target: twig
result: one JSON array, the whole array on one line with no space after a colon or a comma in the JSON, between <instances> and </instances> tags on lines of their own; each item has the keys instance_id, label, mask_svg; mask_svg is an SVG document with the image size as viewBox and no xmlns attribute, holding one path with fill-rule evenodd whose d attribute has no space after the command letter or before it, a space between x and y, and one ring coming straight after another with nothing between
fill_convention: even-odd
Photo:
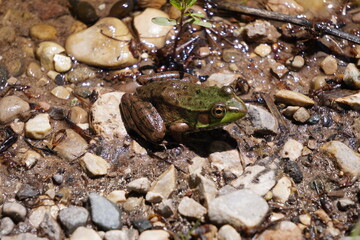
<instances>
[{"instance_id":1,"label":"twig","mask_svg":"<svg viewBox=\"0 0 360 240\"><path fill-rule=\"evenodd\" d=\"M230 2L216 0L214 1L218 6L218 8L237 12L248 15L256 16L268 19L273 20L290 23L311 28L315 31L320 31L327 34L338 37L342 38L355 43L360 44L360 37L352 34L347 33L335 28L322 24L315 24L311 21L306 19L302 16L292 16L284 14L256 8L246 6L241 4Z\"/></svg>"}]
</instances>

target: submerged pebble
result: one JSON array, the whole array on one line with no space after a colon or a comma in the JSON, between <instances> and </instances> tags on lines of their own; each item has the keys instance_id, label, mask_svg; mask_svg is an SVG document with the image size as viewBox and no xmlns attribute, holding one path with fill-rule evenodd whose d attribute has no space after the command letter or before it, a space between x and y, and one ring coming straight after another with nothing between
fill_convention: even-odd
<instances>
[{"instance_id":1,"label":"submerged pebble","mask_svg":"<svg viewBox=\"0 0 360 240\"><path fill-rule=\"evenodd\" d=\"M38 46L36 50L36 55L40 60L41 66L46 69L49 70L53 70L55 69L54 64L54 58L55 54L58 54L64 52L65 50L62 46L54 42L46 41L45 42L41 42Z\"/></svg>"},{"instance_id":2,"label":"submerged pebble","mask_svg":"<svg viewBox=\"0 0 360 240\"><path fill-rule=\"evenodd\" d=\"M360 72L358 68L353 63L349 63L346 68L344 72L344 75L343 80L346 85L355 89L360 89Z\"/></svg>"},{"instance_id":3,"label":"submerged pebble","mask_svg":"<svg viewBox=\"0 0 360 240\"><path fill-rule=\"evenodd\" d=\"M57 37L57 32L56 28L50 25L46 24L36 24L30 28L30 36L35 39L42 40L55 40Z\"/></svg>"}]
</instances>

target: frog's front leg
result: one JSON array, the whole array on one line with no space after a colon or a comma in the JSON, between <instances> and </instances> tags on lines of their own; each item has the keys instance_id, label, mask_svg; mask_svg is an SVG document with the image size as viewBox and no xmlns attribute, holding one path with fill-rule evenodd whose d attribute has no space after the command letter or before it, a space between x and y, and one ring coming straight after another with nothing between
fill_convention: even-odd
<instances>
[{"instance_id":1,"label":"frog's front leg","mask_svg":"<svg viewBox=\"0 0 360 240\"><path fill-rule=\"evenodd\" d=\"M124 119L129 128L133 130L142 137L146 140L155 143L159 143L164 139L166 132L166 127L164 122L162 118L154 106L149 102L144 101L135 95L129 94L127 93L122 96L121 103L120 107L122 112L125 119Z\"/></svg>"},{"instance_id":2,"label":"frog's front leg","mask_svg":"<svg viewBox=\"0 0 360 240\"><path fill-rule=\"evenodd\" d=\"M188 132L190 128L188 124L183 122L176 122L178 123L173 123L169 128L170 133L173 139L178 142L182 142L182 141L184 134L184 133Z\"/></svg>"}]
</instances>

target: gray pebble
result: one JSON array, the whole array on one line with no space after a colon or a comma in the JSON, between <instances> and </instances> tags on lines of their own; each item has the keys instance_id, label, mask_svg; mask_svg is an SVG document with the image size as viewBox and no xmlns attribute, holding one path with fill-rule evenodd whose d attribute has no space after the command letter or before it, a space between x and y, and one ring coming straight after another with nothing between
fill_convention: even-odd
<instances>
[{"instance_id":1,"label":"gray pebble","mask_svg":"<svg viewBox=\"0 0 360 240\"><path fill-rule=\"evenodd\" d=\"M23 184L19 190L16 194L16 198L19 200L24 200L24 199L36 197L38 194L39 196L39 190L35 187L27 184Z\"/></svg>"},{"instance_id":2,"label":"gray pebble","mask_svg":"<svg viewBox=\"0 0 360 240\"><path fill-rule=\"evenodd\" d=\"M52 177L54 182L59 185L63 182L64 178L63 175L59 174L54 174L56 175L52 175L54 176Z\"/></svg>"},{"instance_id":3,"label":"gray pebble","mask_svg":"<svg viewBox=\"0 0 360 240\"><path fill-rule=\"evenodd\" d=\"M0 235L7 235L12 232L13 229L15 225L13 221L9 217L5 217L0 220Z\"/></svg>"},{"instance_id":4,"label":"gray pebble","mask_svg":"<svg viewBox=\"0 0 360 240\"><path fill-rule=\"evenodd\" d=\"M86 223L89 217L89 213L88 210L82 207L70 206L70 207L63 209L59 212L59 220L64 229L66 234L69 235L73 233L77 228L81 226L85 226Z\"/></svg>"},{"instance_id":5,"label":"gray pebble","mask_svg":"<svg viewBox=\"0 0 360 240\"><path fill-rule=\"evenodd\" d=\"M56 220L54 218L53 219L49 213L45 213L45 214L44 218L39 227L39 233L40 235L48 237L49 240L60 240L64 238L64 234L63 234L62 230Z\"/></svg>"},{"instance_id":6,"label":"gray pebble","mask_svg":"<svg viewBox=\"0 0 360 240\"><path fill-rule=\"evenodd\" d=\"M4 203L2 211L3 216L7 216L11 218L13 221L17 223L25 220L26 215L27 211L25 207L19 203L15 202L8 202Z\"/></svg>"}]
</instances>

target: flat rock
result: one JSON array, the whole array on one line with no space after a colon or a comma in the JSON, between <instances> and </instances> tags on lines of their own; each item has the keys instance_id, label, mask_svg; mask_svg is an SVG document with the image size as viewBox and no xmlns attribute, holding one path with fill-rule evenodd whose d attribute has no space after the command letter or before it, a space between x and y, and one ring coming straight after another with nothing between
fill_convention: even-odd
<instances>
[{"instance_id":1,"label":"flat rock","mask_svg":"<svg viewBox=\"0 0 360 240\"><path fill-rule=\"evenodd\" d=\"M295 224L289 221L283 221L278 224L274 230L266 230L260 235L258 239L261 240L270 240L274 239L281 240L289 240L287 239L296 240L302 240L303 238L302 232L300 228Z\"/></svg>"},{"instance_id":2,"label":"flat rock","mask_svg":"<svg viewBox=\"0 0 360 240\"><path fill-rule=\"evenodd\" d=\"M83 227L78 227L72 235L71 234L70 240L102 240L102 239L97 232L92 229L87 228Z\"/></svg>"},{"instance_id":3,"label":"flat rock","mask_svg":"<svg viewBox=\"0 0 360 240\"><path fill-rule=\"evenodd\" d=\"M123 22L117 18L107 17L101 19L94 25L82 31L72 34L67 38L65 46L67 53L71 55L79 61L93 66L110 68L131 66L137 62L129 49L129 41L133 38L129 30Z\"/></svg>"},{"instance_id":4,"label":"flat rock","mask_svg":"<svg viewBox=\"0 0 360 240\"><path fill-rule=\"evenodd\" d=\"M167 199L170 195L175 189L176 188L176 184L177 176L175 168L172 164L165 172L161 174L156 182L152 183L152 185L150 189L146 195L146 201L148 201L154 203L160 202L164 199Z\"/></svg>"},{"instance_id":5,"label":"flat rock","mask_svg":"<svg viewBox=\"0 0 360 240\"><path fill-rule=\"evenodd\" d=\"M85 226L89 217L89 213L88 210L82 207L72 206L69 207L61 210L60 209L59 216L59 220L66 234L69 235L73 233L77 228L81 226Z\"/></svg>"},{"instance_id":6,"label":"flat rock","mask_svg":"<svg viewBox=\"0 0 360 240\"><path fill-rule=\"evenodd\" d=\"M110 165L106 160L101 157L91 153L85 153L85 155L84 156L80 158L79 162L82 167L87 173L90 177L94 177L106 175L110 167Z\"/></svg>"},{"instance_id":7,"label":"flat rock","mask_svg":"<svg viewBox=\"0 0 360 240\"><path fill-rule=\"evenodd\" d=\"M128 191L133 191L141 193L145 193L150 189L151 183L148 178L144 177L133 180L127 186Z\"/></svg>"},{"instance_id":8,"label":"flat rock","mask_svg":"<svg viewBox=\"0 0 360 240\"><path fill-rule=\"evenodd\" d=\"M359 176L360 174L360 156L347 146L343 143L339 141L331 141L326 143L321 146L321 150L332 157L336 162L341 169L343 171L353 176Z\"/></svg>"},{"instance_id":9,"label":"flat rock","mask_svg":"<svg viewBox=\"0 0 360 240\"><path fill-rule=\"evenodd\" d=\"M204 200L205 206L207 206L209 202L213 200L216 196L218 192L217 189L215 182L203 176L199 175L197 177L199 181L198 188L199 193L202 199Z\"/></svg>"},{"instance_id":10,"label":"flat rock","mask_svg":"<svg viewBox=\"0 0 360 240\"><path fill-rule=\"evenodd\" d=\"M283 158L289 158L290 160L294 161L300 157L303 148L303 144L293 139L288 139L284 145L280 153L280 156Z\"/></svg>"},{"instance_id":11,"label":"flat rock","mask_svg":"<svg viewBox=\"0 0 360 240\"><path fill-rule=\"evenodd\" d=\"M207 213L207 209L204 207L199 203L192 199L188 197L184 197L180 202L178 208L179 213L184 216L186 217L199 219L203 219L205 214Z\"/></svg>"},{"instance_id":12,"label":"flat rock","mask_svg":"<svg viewBox=\"0 0 360 240\"><path fill-rule=\"evenodd\" d=\"M357 93L352 95L351 95L335 99L335 102L347 105L353 109L356 110L360 110L360 92Z\"/></svg>"},{"instance_id":13,"label":"flat rock","mask_svg":"<svg viewBox=\"0 0 360 240\"><path fill-rule=\"evenodd\" d=\"M279 131L279 127L277 119L269 112L266 110L264 108L249 104L248 107L248 111L247 115L250 119L250 121L253 127L252 132L249 132L249 134L257 133L264 134L277 134Z\"/></svg>"},{"instance_id":14,"label":"flat rock","mask_svg":"<svg viewBox=\"0 0 360 240\"><path fill-rule=\"evenodd\" d=\"M54 149L59 156L67 160L72 161L78 158L83 155L86 151L88 147L88 143L77 133L74 130L70 129L66 129L65 132L66 136L59 144L58 143Z\"/></svg>"},{"instance_id":15,"label":"flat rock","mask_svg":"<svg viewBox=\"0 0 360 240\"><path fill-rule=\"evenodd\" d=\"M142 232L139 237L139 240L168 240L170 239L170 235L167 231L161 230L148 230L143 232Z\"/></svg>"},{"instance_id":16,"label":"flat rock","mask_svg":"<svg viewBox=\"0 0 360 240\"><path fill-rule=\"evenodd\" d=\"M276 101L290 105L308 107L314 105L315 103L312 99L303 94L289 90L280 90L276 92L275 97Z\"/></svg>"},{"instance_id":17,"label":"flat rock","mask_svg":"<svg viewBox=\"0 0 360 240\"><path fill-rule=\"evenodd\" d=\"M242 174L243 170L240 159L239 152L236 150L230 150L228 151L220 152L216 152L209 155L209 159L212 167L215 167L218 171L227 170L236 175L236 176L240 176Z\"/></svg>"},{"instance_id":18,"label":"flat rock","mask_svg":"<svg viewBox=\"0 0 360 240\"><path fill-rule=\"evenodd\" d=\"M345 69L344 74L343 80L346 85L354 89L360 89L360 82L359 78L360 72L356 65L352 63L349 63Z\"/></svg>"},{"instance_id":19,"label":"flat rock","mask_svg":"<svg viewBox=\"0 0 360 240\"><path fill-rule=\"evenodd\" d=\"M243 228L248 228L250 229L255 227L262 223L266 216L269 209L267 202L261 197L257 194L250 190L244 190L239 190L216 198L210 202L208 209L208 215L211 221L217 224L229 224L239 230Z\"/></svg>"},{"instance_id":20,"label":"flat rock","mask_svg":"<svg viewBox=\"0 0 360 240\"><path fill-rule=\"evenodd\" d=\"M30 110L30 106L29 103L17 96L9 95L11 96L6 96L0 99L0 122L1 124L5 124L12 121L16 118L20 116L20 114L29 110Z\"/></svg>"}]
</instances>

